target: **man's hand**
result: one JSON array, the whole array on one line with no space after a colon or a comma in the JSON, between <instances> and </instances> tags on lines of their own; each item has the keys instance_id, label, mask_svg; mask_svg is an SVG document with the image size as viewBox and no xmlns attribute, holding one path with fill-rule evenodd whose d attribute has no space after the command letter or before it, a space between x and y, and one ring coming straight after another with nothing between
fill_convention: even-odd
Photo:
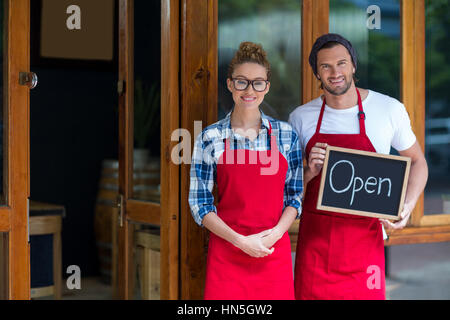
<instances>
[{"instance_id":1,"label":"man's hand","mask_svg":"<svg viewBox=\"0 0 450 320\"><path fill-rule=\"evenodd\" d=\"M384 219L380 219L381 223L382 223L386 230L397 230L402 229L405 227L414 208L414 206L408 203L405 203L402 211L400 215L401 218L402 219L394 223L389 221L389 220Z\"/></svg>"},{"instance_id":2,"label":"man's hand","mask_svg":"<svg viewBox=\"0 0 450 320\"><path fill-rule=\"evenodd\" d=\"M306 186L313 178L317 176L322 169L325 160L326 148L329 145L325 143L320 143L318 142L312 147L308 157L307 166L304 172L304 182Z\"/></svg>"}]
</instances>

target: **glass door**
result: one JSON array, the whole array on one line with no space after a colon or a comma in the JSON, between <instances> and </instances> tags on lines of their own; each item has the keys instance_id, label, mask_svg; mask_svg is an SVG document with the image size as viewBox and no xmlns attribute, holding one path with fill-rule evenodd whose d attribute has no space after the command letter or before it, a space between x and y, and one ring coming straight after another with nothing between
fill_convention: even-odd
<instances>
[{"instance_id":1,"label":"glass door","mask_svg":"<svg viewBox=\"0 0 450 320\"><path fill-rule=\"evenodd\" d=\"M178 87L176 75L178 71L178 35L173 23L178 23L178 2L173 0L147 1L120 0L119 10L119 189L117 226L118 244L117 260L118 266L117 297L123 299L178 299L178 168L168 157L172 143L170 139L171 132L178 127L178 104L177 95Z\"/></svg>"},{"instance_id":2,"label":"glass door","mask_svg":"<svg viewBox=\"0 0 450 320\"><path fill-rule=\"evenodd\" d=\"M1 100L0 117L0 241L0 298L7 299L30 299L29 231L27 211L28 207L29 187L29 91L31 75L29 69L29 0L1 0L0 5L0 32L1 36L0 47L1 62L0 93Z\"/></svg>"}]
</instances>

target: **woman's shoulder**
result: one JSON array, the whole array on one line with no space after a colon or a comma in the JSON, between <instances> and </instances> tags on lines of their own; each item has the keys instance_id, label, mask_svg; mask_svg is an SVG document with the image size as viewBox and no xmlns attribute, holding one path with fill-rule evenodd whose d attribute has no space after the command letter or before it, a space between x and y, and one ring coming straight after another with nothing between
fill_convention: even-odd
<instances>
[{"instance_id":1,"label":"woman's shoulder","mask_svg":"<svg viewBox=\"0 0 450 320\"><path fill-rule=\"evenodd\" d=\"M225 119L222 119L218 121L205 127L197 137L197 139L201 139L205 142L209 141L210 142L215 140L216 139L221 139L223 135L222 134L222 130L226 127L225 124Z\"/></svg>"}]
</instances>

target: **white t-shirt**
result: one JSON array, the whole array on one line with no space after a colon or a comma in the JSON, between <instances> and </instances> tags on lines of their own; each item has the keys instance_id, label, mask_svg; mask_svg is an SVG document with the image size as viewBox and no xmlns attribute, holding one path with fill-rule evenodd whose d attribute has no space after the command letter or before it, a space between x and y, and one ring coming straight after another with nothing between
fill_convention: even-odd
<instances>
[{"instance_id":1,"label":"white t-shirt","mask_svg":"<svg viewBox=\"0 0 450 320\"><path fill-rule=\"evenodd\" d=\"M415 143L416 138L412 130L409 117L404 105L397 100L388 96L369 90L368 95L362 102L366 118L365 123L366 133L377 153L389 154L391 146L398 151L402 151L411 147ZM301 146L304 153L308 142L315 132L323 100L319 97L303 105L298 107L289 115L289 122L298 133ZM325 109L320 130L320 133L331 134L355 134L359 133L358 106L342 110L334 109L325 105Z\"/></svg>"}]
</instances>

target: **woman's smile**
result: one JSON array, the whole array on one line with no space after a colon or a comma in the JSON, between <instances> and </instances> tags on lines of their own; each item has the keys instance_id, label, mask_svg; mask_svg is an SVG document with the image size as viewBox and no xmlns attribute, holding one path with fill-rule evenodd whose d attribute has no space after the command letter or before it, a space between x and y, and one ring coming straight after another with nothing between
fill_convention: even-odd
<instances>
[{"instance_id":1,"label":"woman's smile","mask_svg":"<svg viewBox=\"0 0 450 320\"><path fill-rule=\"evenodd\" d=\"M250 103L256 101L256 97L254 96L241 96L241 100L243 100L245 102Z\"/></svg>"}]
</instances>

